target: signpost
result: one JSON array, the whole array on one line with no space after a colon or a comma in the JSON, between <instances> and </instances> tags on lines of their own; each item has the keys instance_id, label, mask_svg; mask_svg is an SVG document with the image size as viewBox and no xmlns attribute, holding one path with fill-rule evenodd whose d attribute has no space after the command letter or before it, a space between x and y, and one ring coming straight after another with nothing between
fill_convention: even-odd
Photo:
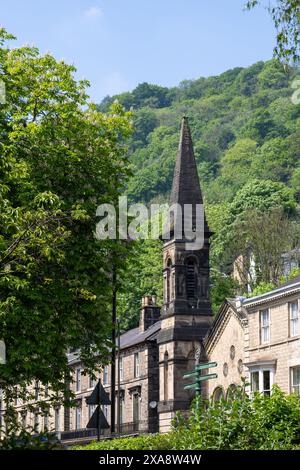
<instances>
[{"instance_id":1,"label":"signpost","mask_svg":"<svg viewBox=\"0 0 300 470\"><path fill-rule=\"evenodd\" d=\"M110 427L101 409L101 405L110 405L111 403L108 394L104 389L101 383L100 378L97 384L90 396L86 398L86 403L89 405L97 405L97 406L86 427L89 428L97 428L98 442L100 439L101 429L107 429Z\"/></svg>"},{"instance_id":2,"label":"signpost","mask_svg":"<svg viewBox=\"0 0 300 470\"><path fill-rule=\"evenodd\" d=\"M204 375L202 375L202 371L208 369L218 366L216 362L210 362L208 363L200 364L196 364L195 367L195 371L184 375L183 377L184 379L188 378L192 378L195 379L195 382L191 384L184 386L184 390L194 389L196 394L196 407L198 410L200 406L201 394L201 383L204 381L217 378L217 374L213 373Z\"/></svg>"}]
</instances>

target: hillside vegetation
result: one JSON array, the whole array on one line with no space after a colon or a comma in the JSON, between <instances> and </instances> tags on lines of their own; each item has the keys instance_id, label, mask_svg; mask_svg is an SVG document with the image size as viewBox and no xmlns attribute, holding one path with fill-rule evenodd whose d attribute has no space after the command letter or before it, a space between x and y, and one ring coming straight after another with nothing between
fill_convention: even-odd
<instances>
[{"instance_id":1,"label":"hillside vegetation","mask_svg":"<svg viewBox=\"0 0 300 470\"><path fill-rule=\"evenodd\" d=\"M125 108L134 110L135 133L130 141L130 156L133 173L127 188L128 197L134 202L167 202L171 187L182 115L188 115L193 139L196 159L210 227L215 233L212 244L212 291L215 311L225 295L235 294L235 286L229 274L236 255L253 246L252 235L241 221L256 220L263 214L263 226L270 225L273 220L279 220L277 238L282 246L274 254L274 246L270 247L262 260L256 252L257 274L253 287L262 282L279 283L281 275L280 268L274 273L265 269L264 262L275 262L274 255L298 245L298 203L300 199L300 106L293 97L298 70L290 67L287 71L277 62L272 60L267 62L259 62L247 68L235 68L215 77L182 81L178 87L170 89L146 83L141 84L133 91L104 99L98 108L105 112L116 98ZM144 242L138 244L135 268L124 285L125 293L121 295L122 308L135 323L140 296L147 292L158 295L161 300L161 256L158 242ZM267 245L270 241L270 234L265 234Z\"/></svg>"}]
</instances>

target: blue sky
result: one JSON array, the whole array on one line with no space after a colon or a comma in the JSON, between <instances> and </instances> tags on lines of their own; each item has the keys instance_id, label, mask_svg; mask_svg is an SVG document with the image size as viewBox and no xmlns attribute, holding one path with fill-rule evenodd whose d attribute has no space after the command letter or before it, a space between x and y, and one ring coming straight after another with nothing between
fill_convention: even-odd
<instances>
[{"instance_id":1,"label":"blue sky","mask_svg":"<svg viewBox=\"0 0 300 470\"><path fill-rule=\"evenodd\" d=\"M70 63L74 63L78 70L77 78L88 78L91 83L90 95L94 101L98 102L105 96L133 89L139 83L145 81L165 86L175 86L182 80L214 75L236 66L247 66L257 61L271 59L275 38L275 31L271 20L266 10L259 8L250 12L244 11L243 7L246 0L11 0L1 3L0 24L18 37L17 45L33 44L38 46L43 53L51 51L57 59L63 58Z\"/></svg>"}]
</instances>

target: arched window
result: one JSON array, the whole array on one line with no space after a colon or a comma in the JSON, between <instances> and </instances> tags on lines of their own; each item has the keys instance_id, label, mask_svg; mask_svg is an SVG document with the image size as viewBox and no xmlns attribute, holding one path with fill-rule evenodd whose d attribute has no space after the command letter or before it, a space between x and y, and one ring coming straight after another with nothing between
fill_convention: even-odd
<instances>
[{"instance_id":1,"label":"arched window","mask_svg":"<svg viewBox=\"0 0 300 470\"><path fill-rule=\"evenodd\" d=\"M236 384L230 384L228 388L226 394L226 400L228 401L233 401L237 394L238 388Z\"/></svg>"},{"instance_id":2,"label":"arched window","mask_svg":"<svg viewBox=\"0 0 300 470\"><path fill-rule=\"evenodd\" d=\"M171 270L172 262L170 258L169 258L167 262L167 266L166 283L166 303L169 303L171 299L171 281L172 283L171 276Z\"/></svg>"},{"instance_id":3,"label":"arched window","mask_svg":"<svg viewBox=\"0 0 300 470\"><path fill-rule=\"evenodd\" d=\"M169 358L167 350L164 355L164 401L167 401L168 399L168 360Z\"/></svg>"},{"instance_id":4,"label":"arched window","mask_svg":"<svg viewBox=\"0 0 300 470\"><path fill-rule=\"evenodd\" d=\"M191 299L196 299L197 295L196 294L197 279L196 272L196 263L194 259L190 257L187 261L187 273L186 277L187 283L187 298L193 300Z\"/></svg>"},{"instance_id":5,"label":"arched window","mask_svg":"<svg viewBox=\"0 0 300 470\"><path fill-rule=\"evenodd\" d=\"M224 399L224 391L222 387L221 386L217 386L219 387L216 387L212 395L212 400L215 401L221 401L219 400Z\"/></svg>"}]
</instances>

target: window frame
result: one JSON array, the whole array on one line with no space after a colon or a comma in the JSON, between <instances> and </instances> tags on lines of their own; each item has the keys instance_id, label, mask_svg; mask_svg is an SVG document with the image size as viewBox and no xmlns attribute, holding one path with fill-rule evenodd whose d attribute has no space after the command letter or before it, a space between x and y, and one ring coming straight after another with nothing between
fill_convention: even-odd
<instances>
[{"instance_id":1,"label":"window frame","mask_svg":"<svg viewBox=\"0 0 300 470\"><path fill-rule=\"evenodd\" d=\"M105 365L103 369L103 385L108 385L109 383L109 370L108 365Z\"/></svg>"},{"instance_id":2,"label":"window frame","mask_svg":"<svg viewBox=\"0 0 300 470\"><path fill-rule=\"evenodd\" d=\"M297 300L289 302L288 306L289 314L289 337L292 338L299 336L299 302L300 301ZM292 318L292 311L293 313L292 306L295 305L297 306L297 314L296 318ZM295 322L297 326L296 329L296 333L293 333L293 326Z\"/></svg>"},{"instance_id":3,"label":"window frame","mask_svg":"<svg viewBox=\"0 0 300 470\"><path fill-rule=\"evenodd\" d=\"M296 365L291 367L290 368L290 392L295 394L299 396L300 397L300 365ZM294 385L293 380L293 372L296 368L297 369L299 370L299 383L296 385ZM295 386L296 387L298 388L298 391L296 392L293 390Z\"/></svg>"},{"instance_id":4,"label":"window frame","mask_svg":"<svg viewBox=\"0 0 300 470\"><path fill-rule=\"evenodd\" d=\"M81 392L81 368L76 368L76 392Z\"/></svg>"},{"instance_id":5,"label":"window frame","mask_svg":"<svg viewBox=\"0 0 300 470\"><path fill-rule=\"evenodd\" d=\"M60 407L55 407L54 418L54 422L55 432L59 432L60 430Z\"/></svg>"},{"instance_id":6,"label":"window frame","mask_svg":"<svg viewBox=\"0 0 300 470\"><path fill-rule=\"evenodd\" d=\"M124 358L125 357L121 356L119 358L119 367L120 377L120 381L123 381L124 379Z\"/></svg>"},{"instance_id":7,"label":"window frame","mask_svg":"<svg viewBox=\"0 0 300 470\"><path fill-rule=\"evenodd\" d=\"M78 403L76 407L75 414L75 429L77 430L81 429L82 411L82 404L80 403Z\"/></svg>"},{"instance_id":8,"label":"window frame","mask_svg":"<svg viewBox=\"0 0 300 470\"><path fill-rule=\"evenodd\" d=\"M252 396L256 391L265 395L266 395L270 396L272 392L272 387L274 383L274 378L275 372L273 367L268 366L264 366L260 367L259 366L251 368L250 373L250 391ZM256 374L254 373L258 373L258 388L257 390L253 390L252 374ZM270 387L265 389L264 386L264 374L265 372L269 372L269 379Z\"/></svg>"},{"instance_id":9,"label":"window frame","mask_svg":"<svg viewBox=\"0 0 300 470\"><path fill-rule=\"evenodd\" d=\"M271 340L271 318L270 309L268 308L260 310L259 311L259 317L260 337L260 344L264 345L265 344L269 344ZM263 314L267 312L268 314L268 321L267 325L264 325L263 322ZM268 331L268 339L264 340L264 335L265 331Z\"/></svg>"},{"instance_id":10,"label":"window frame","mask_svg":"<svg viewBox=\"0 0 300 470\"><path fill-rule=\"evenodd\" d=\"M139 378L140 376L140 356L139 352L135 352L134 355L134 378Z\"/></svg>"}]
</instances>

